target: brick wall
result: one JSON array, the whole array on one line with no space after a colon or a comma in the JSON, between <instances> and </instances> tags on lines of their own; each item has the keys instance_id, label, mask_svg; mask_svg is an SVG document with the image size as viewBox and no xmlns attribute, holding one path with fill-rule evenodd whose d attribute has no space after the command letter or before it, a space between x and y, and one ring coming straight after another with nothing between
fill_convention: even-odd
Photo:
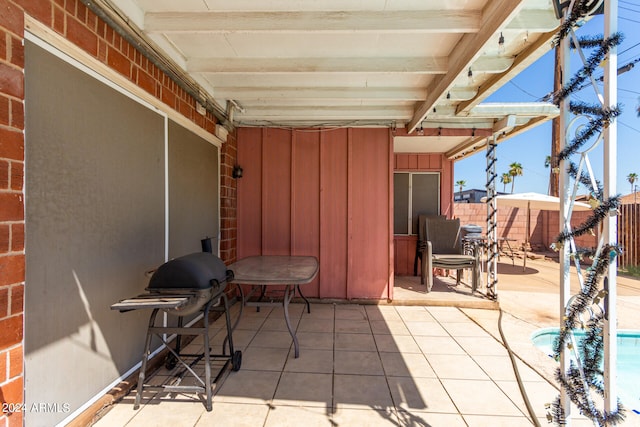
<instances>
[{"instance_id":1,"label":"brick wall","mask_svg":"<svg viewBox=\"0 0 640 427\"><path fill-rule=\"evenodd\" d=\"M221 156L221 205L220 214L221 228L220 257L225 263L230 264L236 261L237 255L237 203L236 199L237 191L237 181L232 176L233 169L237 162L237 137L235 132L229 134L226 144L222 147Z\"/></svg>"},{"instance_id":2,"label":"brick wall","mask_svg":"<svg viewBox=\"0 0 640 427\"><path fill-rule=\"evenodd\" d=\"M92 56L121 74L141 88L209 132L215 132L216 119L211 113L201 115L197 113L195 100L78 0L0 0L0 402L19 403L23 401L23 321L24 311L23 298L25 274L24 231L24 15L29 15L72 42ZM222 239L223 255L229 260L235 259L235 184L230 177L235 160L235 139L230 138L231 144L223 146L221 175L222 188L221 200L223 224ZM0 427L23 425L21 413L7 414L0 413Z\"/></svg>"}]
</instances>

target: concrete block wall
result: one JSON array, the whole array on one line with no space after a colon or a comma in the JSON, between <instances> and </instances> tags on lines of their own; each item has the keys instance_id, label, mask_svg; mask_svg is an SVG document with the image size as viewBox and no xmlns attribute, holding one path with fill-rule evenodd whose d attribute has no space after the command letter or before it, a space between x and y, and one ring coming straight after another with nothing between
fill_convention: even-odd
<instances>
[{"instance_id":1,"label":"concrete block wall","mask_svg":"<svg viewBox=\"0 0 640 427\"><path fill-rule=\"evenodd\" d=\"M550 245L554 242L559 232L559 212L531 210L530 221L530 233L529 240L533 250L550 250ZM527 222L526 209L510 208L499 208L498 213L498 236L517 240L511 246L520 246L525 242ZM460 218L462 225L469 224L479 225L486 231L487 208L485 204L473 203L454 203L454 217ZM597 230L595 235L588 234L577 238L575 243L580 247L593 247L597 245ZM590 212L575 212L572 221L572 226L575 227L582 223L588 216Z\"/></svg>"}]
</instances>

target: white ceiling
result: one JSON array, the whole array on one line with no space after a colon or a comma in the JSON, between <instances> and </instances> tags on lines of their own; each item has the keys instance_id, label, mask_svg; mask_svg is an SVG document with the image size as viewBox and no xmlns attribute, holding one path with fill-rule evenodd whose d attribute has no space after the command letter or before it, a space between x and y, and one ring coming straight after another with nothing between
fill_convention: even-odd
<instances>
[{"instance_id":1,"label":"white ceiling","mask_svg":"<svg viewBox=\"0 0 640 427\"><path fill-rule=\"evenodd\" d=\"M414 131L420 128L467 129L459 135L438 137L439 142L418 144L423 151L445 152L452 157L460 156L487 139L475 137L475 129L510 132L520 132L557 114L557 109L546 104L519 104L515 110L507 103L487 109L481 102L548 50L552 33L558 25L551 0L137 0L100 0L110 8L114 8L180 68L188 74L217 105L231 115L235 126L273 125L278 126L386 126ZM503 48L499 44L500 34L505 38ZM452 138L446 145L441 138Z\"/></svg>"}]
</instances>

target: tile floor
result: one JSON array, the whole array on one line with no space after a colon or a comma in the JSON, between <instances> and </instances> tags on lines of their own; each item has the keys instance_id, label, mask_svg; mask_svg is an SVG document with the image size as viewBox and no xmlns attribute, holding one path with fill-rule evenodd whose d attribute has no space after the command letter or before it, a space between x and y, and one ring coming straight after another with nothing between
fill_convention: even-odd
<instances>
[{"instance_id":1,"label":"tile floor","mask_svg":"<svg viewBox=\"0 0 640 427\"><path fill-rule=\"evenodd\" d=\"M397 306L383 305L312 304L310 315L301 304L292 304L290 309L300 345L300 358L294 359L292 341L285 324L281 308L246 309L233 336L235 347L243 352L242 368L237 372L227 371L214 390L213 411L206 412L201 396L144 392L142 408L133 411L134 391L112 407L96 426L279 426L447 426L531 426L507 352L501 343L474 322L460 309L452 307ZM555 398L557 390L534 370L519 361L520 375L541 425L548 425L545 416L545 404ZM212 345L216 352L225 337L224 325L220 319L211 326ZM162 368L149 380L156 384L170 381L174 373ZM577 418L573 426L591 425L587 420ZM202 346L195 340L191 347ZM236 313L239 307L237 303L232 309Z\"/></svg>"}]
</instances>

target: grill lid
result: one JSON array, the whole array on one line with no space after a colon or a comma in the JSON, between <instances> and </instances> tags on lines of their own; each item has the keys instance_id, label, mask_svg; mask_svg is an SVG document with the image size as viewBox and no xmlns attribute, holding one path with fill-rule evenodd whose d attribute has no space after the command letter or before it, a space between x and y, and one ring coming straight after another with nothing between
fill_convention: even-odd
<instances>
[{"instance_id":1,"label":"grill lid","mask_svg":"<svg viewBox=\"0 0 640 427\"><path fill-rule=\"evenodd\" d=\"M228 273L225 264L216 256L210 253L204 252L197 252L170 260L159 267L151 277L148 287L149 290L170 289L207 289L226 282Z\"/></svg>"}]
</instances>

